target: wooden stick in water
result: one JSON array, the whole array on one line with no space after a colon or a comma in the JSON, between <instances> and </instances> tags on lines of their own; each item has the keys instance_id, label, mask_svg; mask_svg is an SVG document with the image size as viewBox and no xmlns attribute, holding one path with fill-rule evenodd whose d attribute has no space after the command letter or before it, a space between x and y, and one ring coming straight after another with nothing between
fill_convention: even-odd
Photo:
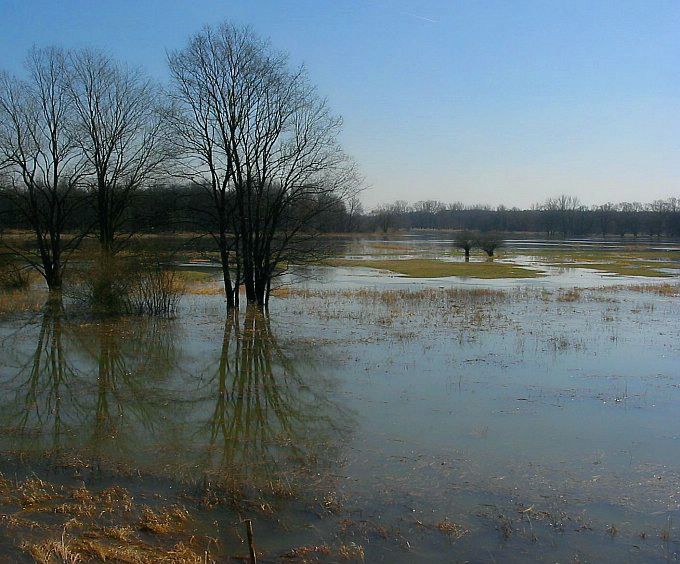
<instances>
[{"instance_id":1,"label":"wooden stick in water","mask_svg":"<svg viewBox=\"0 0 680 564\"><path fill-rule=\"evenodd\" d=\"M254 546L253 536L252 519L245 519L250 556L250 560L251 564L257 564L257 558Z\"/></svg>"}]
</instances>

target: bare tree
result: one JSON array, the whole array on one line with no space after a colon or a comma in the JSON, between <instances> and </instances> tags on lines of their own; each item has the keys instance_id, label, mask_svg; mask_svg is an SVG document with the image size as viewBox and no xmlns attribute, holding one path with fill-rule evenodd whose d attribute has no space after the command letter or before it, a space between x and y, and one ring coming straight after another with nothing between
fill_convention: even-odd
<instances>
[{"instance_id":1,"label":"bare tree","mask_svg":"<svg viewBox=\"0 0 680 564\"><path fill-rule=\"evenodd\" d=\"M247 32L227 28L216 30L205 28L202 32L192 37L185 49L169 54L169 64L174 87L171 96L175 104L171 117L173 138L181 158L181 175L188 181L206 190L208 197L206 204L196 211L205 214L207 221L206 227L218 247L223 275L225 294L228 308L237 307L240 281L239 263L236 257L238 236L235 214L234 166L233 149L243 112L242 106L252 95L257 79L253 72L264 49L263 45L250 42Z\"/></svg>"},{"instance_id":2,"label":"bare tree","mask_svg":"<svg viewBox=\"0 0 680 564\"><path fill-rule=\"evenodd\" d=\"M454 243L456 247L463 250L465 254L465 261L469 263L470 256L470 252L473 247L476 243L478 237L475 233L468 231L462 231L457 233L455 237Z\"/></svg>"},{"instance_id":3,"label":"bare tree","mask_svg":"<svg viewBox=\"0 0 680 564\"><path fill-rule=\"evenodd\" d=\"M503 241L497 234L492 232L480 235L477 240L477 245L486 253L488 257L493 257L497 249L503 246Z\"/></svg>"},{"instance_id":4,"label":"bare tree","mask_svg":"<svg viewBox=\"0 0 680 564\"><path fill-rule=\"evenodd\" d=\"M37 253L27 252L21 249L12 249L41 273L51 291L61 291L64 269L71 251L76 248L84 233L65 235L68 222L81 202L76 190L84 172L84 161L73 136L75 117L69 98L66 80L66 54L57 48L32 49L26 63L28 77L23 81L4 74L0 76L0 157L6 185L3 195L12 200L13 206L31 227L36 239Z\"/></svg>"},{"instance_id":5,"label":"bare tree","mask_svg":"<svg viewBox=\"0 0 680 564\"><path fill-rule=\"evenodd\" d=\"M349 232L357 231L359 228L359 223L364 213L363 204L357 195L353 195L348 200L346 208L347 213L346 222L346 230Z\"/></svg>"},{"instance_id":6,"label":"bare tree","mask_svg":"<svg viewBox=\"0 0 680 564\"><path fill-rule=\"evenodd\" d=\"M575 228L576 213L581 207L581 203L577 197L563 194L555 198L549 198L542 207L552 219L553 217L559 225L563 238L569 234L574 232Z\"/></svg>"},{"instance_id":7,"label":"bare tree","mask_svg":"<svg viewBox=\"0 0 680 564\"><path fill-rule=\"evenodd\" d=\"M170 55L169 62L174 82L173 96L177 107L173 120L179 147L185 153L184 174L207 189L211 197L212 234L220 251L228 307L238 305L238 288L243 282L248 302L266 306L273 278L285 271L290 265L316 256L312 220L352 192L356 185L353 168L337 143L341 120L331 113L326 103L309 83L304 69L290 71L286 55L275 52L249 29L224 24L217 28L207 27L191 39L187 47Z\"/></svg>"},{"instance_id":8,"label":"bare tree","mask_svg":"<svg viewBox=\"0 0 680 564\"><path fill-rule=\"evenodd\" d=\"M146 183L154 179L170 155L167 137L163 132L164 123L158 88L138 70L130 69L99 52L88 50L70 52L68 68L68 89L77 119L75 133L75 138L87 161L88 166L87 185L92 194L97 217L99 241L104 255L113 255L122 245L115 238L125 220L125 214L136 192Z\"/></svg>"}]
</instances>

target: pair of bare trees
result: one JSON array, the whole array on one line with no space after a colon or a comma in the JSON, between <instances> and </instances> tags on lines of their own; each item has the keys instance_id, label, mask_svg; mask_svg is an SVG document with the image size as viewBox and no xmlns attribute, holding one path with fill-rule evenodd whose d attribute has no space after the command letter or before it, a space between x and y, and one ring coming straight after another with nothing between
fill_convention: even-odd
<instances>
[{"instance_id":1,"label":"pair of bare trees","mask_svg":"<svg viewBox=\"0 0 680 564\"><path fill-rule=\"evenodd\" d=\"M216 28L207 27L191 38L186 48L170 54L169 63L173 83L171 124L184 178L206 189L208 204L201 210L208 218L212 236L219 250L228 307L238 307L240 288L244 286L247 302L267 306L273 279L293 265L316 255L320 249L310 223L351 193L356 186L353 168L337 142L342 120L331 113L326 102L311 85L303 68L291 69L286 56L275 51L249 29L224 24Z\"/></svg>"},{"instance_id":2,"label":"pair of bare trees","mask_svg":"<svg viewBox=\"0 0 680 564\"><path fill-rule=\"evenodd\" d=\"M167 138L160 133L165 122L157 87L136 70L130 69L101 53L87 50L69 51L56 48L32 49L26 61L26 78L22 80L4 73L0 74L0 169L4 196L12 201L34 232L37 253L20 248L12 249L42 274L50 291L59 291L62 286L64 269L70 255L86 234L96 229L103 256L110 256L118 250L117 236L132 195L159 171L169 155ZM94 225L75 225L73 221L77 211L89 202L94 206L96 221Z\"/></svg>"},{"instance_id":3,"label":"pair of bare trees","mask_svg":"<svg viewBox=\"0 0 680 564\"><path fill-rule=\"evenodd\" d=\"M228 307L238 307L240 288L244 286L247 302L267 306L272 280L294 265L321 255L314 227L322 216L355 192L356 178L353 167L337 141L342 119L331 113L326 102L311 85L303 68L291 69L286 56L275 51L249 29L224 24L216 29L208 27L191 38L186 47L168 55L172 86L166 96L143 75L95 51L32 50L27 62L28 78L22 81L3 74L0 80L0 162L6 194L25 217L35 234L38 258L17 248L43 275L51 291L61 289L65 262L87 232L97 229L103 259L114 255L121 245L120 229L132 197L160 173L178 176L205 189L206 197L198 210L219 251ZM96 222L90 226L72 226L75 211L88 201L94 206Z\"/></svg>"}]
</instances>

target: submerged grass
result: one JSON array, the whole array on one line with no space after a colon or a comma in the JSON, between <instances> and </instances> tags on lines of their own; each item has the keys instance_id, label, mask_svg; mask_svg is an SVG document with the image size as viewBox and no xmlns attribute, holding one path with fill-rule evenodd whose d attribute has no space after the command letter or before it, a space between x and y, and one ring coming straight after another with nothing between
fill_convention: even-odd
<instances>
[{"instance_id":1,"label":"submerged grass","mask_svg":"<svg viewBox=\"0 0 680 564\"><path fill-rule=\"evenodd\" d=\"M616 286L615 289L643 293L649 293L671 297L680 296L680 283L671 284L669 283L664 283L660 284L642 284L632 285Z\"/></svg>"},{"instance_id":2,"label":"submerged grass","mask_svg":"<svg viewBox=\"0 0 680 564\"><path fill-rule=\"evenodd\" d=\"M329 262L331 266L369 268L389 271L409 277L416 278L465 277L484 279L533 278L543 276L542 272L507 263L503 263L495 261L473 262L450 262L433 259L377 260L366 260L336 259Z\"/></svg>"},{"instance_id":3,"label":"submerged grass","mask_svg":"<svg viewBox=\"0 0 680 564\"><path fill-rule=\"evenodd\" d=\"M481 301L492 299L499 299L507 297L508 292L503 290L483 288L428 288L415 290L409 289L397 289L381 290L368 288L345 290L317 290L288 287L283 287L275 290L274 295L281 298L342 298L352 300L379 302L388 305L438 301L442 299L455 300L460 302Z\"/></svg>"},{"instance_id":4,"label":"submerged grass","mask_svg":"<svg viewBox=\"0 0 680 564\"><path fill-rule=\"evenodd\" d=\"M92 492L83 486L74 487L51 483L34 476L21 480L9 480L0 474L0 508L3 513L3 527L11 532L18 549L29 555L37 562L46 564L103 561L125 562L130 564L173 563L202 563L215 561L206 548L210 543L209 539L192 535L186 530L190 517L188 510L175 505L153 509L135 504L133 498L125 488L115 486Z\"/></svg>"}]
</instances>

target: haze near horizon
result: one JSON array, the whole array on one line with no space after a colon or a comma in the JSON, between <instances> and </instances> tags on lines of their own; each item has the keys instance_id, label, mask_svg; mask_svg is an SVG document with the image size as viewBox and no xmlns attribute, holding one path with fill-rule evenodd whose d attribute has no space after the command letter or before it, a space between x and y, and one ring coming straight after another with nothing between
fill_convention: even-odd
<instances>
[{"instance_id":1,"label":"haze near horizon","mask_svg":"<svg viewBox=\"0 0 680 564\"><path fill-rule=\"evenodd\" d=\"M346 0L331 3L302 0L293 4L273 1L121 2L98 5L96 10L83 0L58 3L1 1L5 32L0 35L0 67L20 75L22 62L31 46L97 47L167 82L166 52L182 47L201 26L226 20L251 26L258 34L270 38L274 47L289 52L292 65L305 63L313 82L345 121L342 142L356 160L370 188L361 196L367 207L400 199L411 201L427 199L525 207L561 193L573 194L588 205L610 201L646 201L680 195L680 79L678 31L680 4L672 2L485 2Z\"/></svg>"}]
</instances>

